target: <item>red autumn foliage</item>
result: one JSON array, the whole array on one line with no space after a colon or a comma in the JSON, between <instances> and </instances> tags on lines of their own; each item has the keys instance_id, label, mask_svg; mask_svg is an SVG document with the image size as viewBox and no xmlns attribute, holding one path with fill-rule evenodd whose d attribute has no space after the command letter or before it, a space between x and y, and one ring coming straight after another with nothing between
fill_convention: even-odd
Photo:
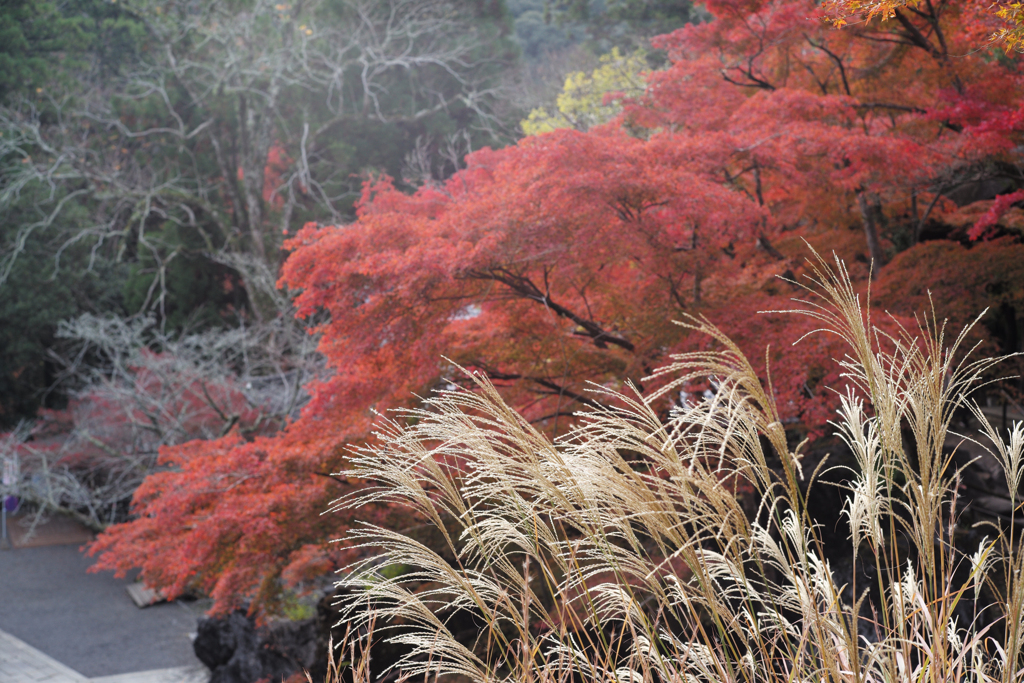
<instances>
[{"instance_id":1,"label":"red autumn foliage","mask_svg":"<svg viewBox=\"0 0 1024 683\"><path fill-rule=\"evenodd\" d=\"M1024 190L1017 190L1011 193L997 196L991 207L972 227L968 233L971 240L983 239L991 236L1000 219L1007 214L1014 204L1024 200Z\"/></svg>"},{"instance_id":2,"label":"red autumn foliage","mask_svg":"<svg viewBox=\"0 0 1024 683\"><path fill-rule=\"evenodd\" d=\"M986 169L1021 167L1023 81L1016 63L977 49L978 24L952 5L931 5L903 21L870 22L836 32L815 19L816 3L796 0L717 0L706 5L716 19L660 38L672 65L652 74L646 96L628 104L619 120L589 132L555 131L501 150L481 150L466 158L466 167L446 182L406 196L384 177L366 183L356 223L344 226L306 226L289 243L281 283L296 290L300 316L323 316L321 348L335 374L309 387L312 397L301 417L278 434L247 441L235 435L163 450L167 471L150 478L135 497L136 521L110 529L94 546L105 568L142 567L146 580L175 594L194 585L214 595L218 612L251 598L270 599L283 576L291 584L319 574L339 558L327 555L327 542L352 521L318 514L358 482L323 475L344 470L344 446L369 438L375 412L414 402L417 396L461 378L456 365L486 372L528 418L551 432L565 431L573 412L596 401L586 382L621 388L626 379L638 384L674 353L708 343L669 321L704 314L736 339L752 358L767 359L774 391L791 430L813 434L823 431L842 380L831 360L843 353L832 338L812 335L791 350L789 346L811 330L804 318L757 313L789 308L809 245L845 258L861 287L875 272L874 320L885 322L885 309L908 325L932 290L939 311L959 326L990 304L999 316L975 333L992 351L1013 351L1021 336L997 331L1024 306L1023 246L1007 238L965 247L951 217L962 205L985 199ZM362 515L379 521L401 513L383 508Z\"/></svg>"},{"instance_id":3,"label":"red autumn foliage","mask_svg":"<svg viewBox=\"0 0 1024 683\"><path fill-rule=\"evenodd\" d=\"M275 142L268 151L266 164L264 168L264 176L262 192L262 200L275 209L280 209L284 203L284 196L278 193L278 189L283 185L283 176L293 161L282 144ZM237 176L240 181L244 179L244 169L240 165L237 170Z\"/></svg>"},{"instance_id":4,"label":"red autumn foliage","mask_svg":"<svg viewBox=\"0 0 1024 683\"><path fill-rule=\"evenodd\" d=\"M262 194L263 199L275 209L279 209L284 205L285 197L277 191L283 184L283 175L293 162L282 144L276 143L268 151L267 163L264 170L264 182Z\"/></svg>"}]
</instances>

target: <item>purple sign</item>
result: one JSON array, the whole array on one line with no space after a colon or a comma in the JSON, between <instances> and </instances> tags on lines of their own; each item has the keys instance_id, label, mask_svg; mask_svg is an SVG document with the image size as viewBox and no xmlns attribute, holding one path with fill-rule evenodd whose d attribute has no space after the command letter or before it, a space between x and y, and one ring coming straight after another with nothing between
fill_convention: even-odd
<instances>
[{"instance_id":1,"label":"purple sign","mask_svg":"<svg viewBox=\"0 0 1024 683\"><path fill-rule=\"evenodd\" d=\"M12 513L17 509L19 501L17 497L13 496L7 496L4 501L4 509L9 512Z\"/></svg>"}]
</instances>

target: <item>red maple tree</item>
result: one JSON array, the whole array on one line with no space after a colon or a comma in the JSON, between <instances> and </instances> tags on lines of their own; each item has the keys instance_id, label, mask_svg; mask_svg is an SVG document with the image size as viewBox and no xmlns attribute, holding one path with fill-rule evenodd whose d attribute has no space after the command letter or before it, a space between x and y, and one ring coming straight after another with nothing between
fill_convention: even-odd
<instances>
[{"instance_id":1,"label":"red maple tree","mask_svg":"<svg viewBox=\"0 0 1024 683\"><path fill-rule=\"evenodd\" d=\"M196 585L216 597L215 611L228 609L251 597L269 601L282 584L321 574L345 553L326 544L352 520L318 514L357 483L344 477L345 446L368 439L376 413L411 403L436 387L461 381L460 367L486 372L527 418L553 433L566 430L575 411L599 401L587 382L618 388L628 380L648 390L658 385L647 377L675 352L709 343L670 321L705 314L765 364L783 416L794 431L821 433L842 380L830 359L840 354L832 339L816 336L803 341L798 354L782 352L811 329L800 319L756 312L789 308L809 245L844 258L863 287L872 271L878 278L871 308L909 317L929 286L957 324L988 305L1021 310L1021 248L1006 223L1018 183L1000 170L1020 168L1023 85L1017 64L976 49L978 27L947 4L929 5L893 20L833 30L819 20L816 3L799 0L714 0L706 6L716 19L658 39L672 64L651 76L648 91L615 121L586 133L558 130L501 150L480 150L466 158L466 167L446 182L406 195L385 176L366 182L356 222L342 226L306 226L289 243L281 283L297 291L299 315L323 317L321 350L335 373L308 388L313 396L301 417L278 434L246 440L237 435L165 449L167 471L151 477L135 497L136 520L108 530L93 547L104 569L142 568L146 580L174 594ZM974 199L988 200L982 228L956 222ZM398 513L383 506L361 517L383 520ZM1005 236L970 248L969 236ZM963 268L973 269L971 282L954 278ZM691 390L714 389L714 378L707 378ZM982 195L997 185L1004 199Z\"/></svg>"}]
</instances>

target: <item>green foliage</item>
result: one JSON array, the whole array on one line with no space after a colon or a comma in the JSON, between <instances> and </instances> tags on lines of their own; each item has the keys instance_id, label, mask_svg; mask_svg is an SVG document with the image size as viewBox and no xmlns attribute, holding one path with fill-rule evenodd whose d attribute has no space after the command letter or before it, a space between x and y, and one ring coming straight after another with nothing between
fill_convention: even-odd
<instances>
[{"instance_id":1,"label":"green foliage","mask_svg":"<svg viewBox=\"0 0 1024 683\"><path fill-rule=\"evenodd\" d=\"M546 7L544 0L510 0L508 4L511 16L514 17L514 27L516 39L522 50L524 57L532 61L538 61L548 54L561 51L583 41L587 35L579 23L557 24L551 21L550 13L545 11Z\"/></svg>"},{"instance_id":2,"label":"green foliage","mask_svg":"<svg viewBox=\"0 0 1024 683\"><path fill-rule=\"evenodd\" d=\"M79 21L61 15L56 4L49 2L34 2L30 0L17 0L0 4L0 102L16 94L31 94L53 78L57 66L63 61L61 53L81 47L83 35Z\"/></svg>"},{"instance_id":3,"label":"green foliage","mask_svg":"<svg viewBox=\"0 0 1024 683\"><path fill-rule=\"evenodd\" d=\"M129 266L123 289L124 308L129 311L156 310L166 330L204 329L235 323L238 315L246 308L244 289L236 272L227 266L211 260L204 250L204 243L194 231L186 230L172 223L165 223L160 227L149 231L150 248L142 250Z\"/></svg>"},{"instance_id":4,"label":"green foliage","mask_svg":"<svg viewBox=\"0 0 1024 683\"><path fill-rule=\"evenodd\" d=\"M109 76L136 60L142 48L145 32L143 24L116 4L99 0L68 0L57 3L48 1L14 0L0 5L0 102L19 96L40 100L52 88L65 89L82 77L97 73Z\"/></svg>"},{"instance_id":5,"label":"green foliage","mask_svg":"<svg viewBox=\"0 0 1024 683\"><path fill-rule=\"evenodd\" d=\"M574 45L586 45L588 49L597 54L605 53L616 47L628 53L646 47L646 40L654 35L670 32L700 17L690 0L508 0L508 10L514 21L515 34L526 58L531 61L539 61L546 55L562 51Z\"/></svg>"},{"instance_id":6,"label":"green foliage","mask_svg":"<svg viewBox=\"0 0 1024 683\"><path fill-rule=\"evenodd\" d=\"M72 244L61 251L59 271L55 265L54 252L62 247L58 240L35 239L28 242L24 251L14 263L6 285L0 288L0 424L9 426L22 419L31 418L46 398L46 405L53 407L60 399L60 393L47 394L61 369L47 351L55 345L55 332L59 322L86 312L122 312L121 287L127 273L125 264L118 264L83 243ZM0 226L0 239L6 248L15 236L13 226L32 219L34 201L40 199L35 192L30 192L7 214ZM83 207L78 207L64 217L70 224L83 227L89 217Z\"/></svg>"},{"instance_id":7,"label":"green foliage","mask_svg":"<svg viewBox=\"0 0 1024 683\"><path fill-rule=\"evenodd\" d=\"M558 21L575 21L586 22L591 35L598 38L611 36L616 33L640 36L666 33L678 28L691 19L693 3L688 0L545 0L546 12Z\"/></svg>"},{"instance_id":8,"label":"green foliage","mask_svg":"<svg viewBox=\"0 0 1024 683\"><path fill-rule=\"evenodd\" d=\"M310 604L309 600L304 600L293 592L289 592L282 596L280 607L280 614L288 620L299 621L314 618L317 614L316 608L315 604Z\"/></svg>"}]
</instances>

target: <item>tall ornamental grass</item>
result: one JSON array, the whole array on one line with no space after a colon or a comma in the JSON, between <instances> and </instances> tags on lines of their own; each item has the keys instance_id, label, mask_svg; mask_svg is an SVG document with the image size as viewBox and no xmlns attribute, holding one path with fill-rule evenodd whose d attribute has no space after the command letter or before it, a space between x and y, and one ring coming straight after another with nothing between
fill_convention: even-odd
<instances>
[{"instance_id":1,"label":"tall ornamental grass","mask_svg":"<svg viewBox=\"0 0 1024 683\"><path fill-rule=\"evenodd\" d=\"M351 595L344 614L352 631L406 646L408 655L390 664L392 676L420 680L459 674L475 681L744 682L1013 682L1022 680L1024 584L1016 521L1024 450L1024 425L999 433L968 396L998 359L970 360L963 333L951 339L934 315L888 336L873 325L838 258L833 266L818 256L804 285L808 295L799 312L849 343L849 355L839 361L847 381L833 425L857 460L848 476L844 514L849 522L854 578L841 583L828 562L821 532L805 501L817 475L802 468L800 448L790 447L771 390L732 341L704 318L687 323L714 340L714 350L683 354L655 374L672 380L651 394L604 392L608 407L583 413L574 432L553 442L506 405L486 377L472 375L476 387L442 392L382 427L379 443L356 454L355 473L375 485L336 504L338 509L383 502L416 510L444 542L428 545L402 533L368 525L351 532L349 539L378 553L350 567L340 585ZM958 470L946 445L950 436L988 449L1004 471L1014 513L975 547L958 549L954 543ZM718 393L697 405L680 406L666 419L657 409L687 382L716 377ZM971 410L979 432L955 436L950 427L956 409ZM476 623L476 638L455 637L451 623ZM355 649L340 656L368 678Z\"/></svg>"}]
</instances>

